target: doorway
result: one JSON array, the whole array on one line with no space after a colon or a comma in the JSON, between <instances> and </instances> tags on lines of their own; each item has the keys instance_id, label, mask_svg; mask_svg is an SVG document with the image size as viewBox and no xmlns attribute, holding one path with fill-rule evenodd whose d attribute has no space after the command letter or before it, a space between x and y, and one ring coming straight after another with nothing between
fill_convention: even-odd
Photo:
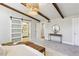
<instances>
[{"instance_id":1,"label":"doorway","mask_svg":"<svg viewBox=\"0 0 79 59\"><path fill-rule=\"evenodd\" d=\"M23 21L22 24L22 40L25 41L29 41L27 40L31 39L31 22L29 21Z\"/></svg>"},{"instance_id":2,"label":"doorway","mask_svg":"<svg viewBox=\"0 0 79 59\"><path fill-rule=\"evenodd\" d=\"M74 44L75 45L79 46L79 18L75 18L73 19L72 20L72 36Z\"/></svg>"}]
</instances>

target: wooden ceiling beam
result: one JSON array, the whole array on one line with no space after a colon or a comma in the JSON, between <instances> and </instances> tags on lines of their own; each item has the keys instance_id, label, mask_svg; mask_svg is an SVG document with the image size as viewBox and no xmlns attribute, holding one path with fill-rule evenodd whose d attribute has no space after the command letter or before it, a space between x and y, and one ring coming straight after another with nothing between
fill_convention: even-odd
<instances>
[{"instance_id":1,"label":"wooden ceiling beam","mask_svg":"<svg viewBox=\"0 0 79 59\"><path fill-rule=\"evenodd\" d=\"M39 16L40 15L49 21L50 19L42 13L39 11L38 12Z\"/></svg>"},{"instance_id":2,"label":"wooden ceiling beam","mask_svg":"<svg viewBox=\"0 0 79 59\"><path fill-rule=\"evenodd\" d=\"M50 21L50 19L42 13L39 11L38 10L38 14L43 17L47 20ZM24 3L20 3L23 5L26 7L26 4Z\"/></svg>"},{"instance_id":3,"label":"wooden ceiling beam","mask_svg":"<svg viewBox=\"0 0 79 59\"><path fill-rule=\"evenodd\" d=\"M56 3L52 3L52 4L56 9L60 15L62 19L63 17L64 19L64 17L60 9Z\"/></svg>"},{"instance_id":4,"label":"wooden ceiling beam","mask_svg":"<svg viewBox=\"0 0 79 59\"><path fill-rule=\"evenodd\" d=\"M1 5L14 11L26 16L39 22L41 21L29 15L18 10L7 5L3 3L0 3L0 5Z\"/></svg>"}]
</instances>

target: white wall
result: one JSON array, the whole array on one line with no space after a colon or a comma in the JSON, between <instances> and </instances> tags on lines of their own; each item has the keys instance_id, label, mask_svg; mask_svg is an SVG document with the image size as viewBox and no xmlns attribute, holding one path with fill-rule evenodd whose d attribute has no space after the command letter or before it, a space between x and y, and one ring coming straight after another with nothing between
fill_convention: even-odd
<instances>
[{"instance_id":1,"label":"white wall","mask_svg":"<svg viewBox=\"0 0 79 59\"><path fill-rule=\"evenodd\" d=\"M72 17L68 17L64 19L54 19L50 21L52 22L46 23L45 28L45 34L46 40L49 40L48 34L51 33L53 33L52 28L53 25L58 24L59 25L61 30L60 30L59 34L60 32L63 36L63 43L72 44L73 46L72 33ZM52 39L52 40L56 40L57 41L58 40L59 42L59 38L55 39L53 39L55 37L51 37Z\"/></svg>"},{"instance_id":2,"label":"white wall","mask_svg":"<svg viewBox=\"0 0 79 59\"><path fill-rule=\"evenodd\" d=\"M48 35L49 33L53 33L52 28L53 25L57 24L61 27L60 28L62 27L62 23L61 19L54 19L49 22L45 23L45 35L47 40L49 40ZM61 30L59 33L61 33L62 29Z\"/></svg>"},{"instance_id":3,"label":"white wall","mask_svg":"<svg viewBox=\"0 0 79 59\"><path fill-rule=\"evenodd\" d=\"M34 41L36 40L36 23L38 22L34 21L33 21L31 25L31 28L32 36L31 40Z\"/></svg>"},{"instance_id":4,"label":"white wall","mask_svg":"<svg viewBox=\"0 0 79 59\"><path fill-rule=\"evenodd\" d=\"M5 7L0 5L0 43L11 41L10 38L10 19L11 21L10 16L18 17L19 18L23 18L28 20L33 20L30 22L32 22L32 29L33 27L32 33L32 37L31 35L32 39L36 39L34 38L35 36L35 28L34 30L35 26L34 28L35 25L34 25L36 21L33 21L34 20L32 19L27 17L16 12L9 9Z\"/></svg>"}]
</instances>

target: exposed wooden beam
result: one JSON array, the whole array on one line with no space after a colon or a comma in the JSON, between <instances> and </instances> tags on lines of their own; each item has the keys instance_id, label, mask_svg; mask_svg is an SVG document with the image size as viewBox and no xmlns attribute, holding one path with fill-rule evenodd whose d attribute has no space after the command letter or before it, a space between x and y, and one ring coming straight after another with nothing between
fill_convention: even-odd
<instances>
[{"instance_id":1,"label":"exposed wooden beam","mask_svg":"<svg viewBox=\"0 0 79 59\"><path fill-rule=\"evenodd\" d=\"M26 6L26 3L20 3L25 6Z\"/></svg>"},{"instance_id":2,"label":"exposed wooden beam","mask_svg":"<svg viewBox=\"0 0 79 59\"><path fill-rule=\"evenodd\" d=\"M49 21L50 19L42 13L39 11L38 12L39 16L40 15Z\"/></svg>"},{"instance_id":3,"label":"exposed wooden beam","mask_svg":"<svg viewBox=\"0 0 79 59\"><path fill-rule=\"evenodd\" d=\"M64 17L61 11L56 3L52 3L52 4L56 9L62 18L64 18Z\"/></svg>"},{"instance_id":4,"label":"exposed wooden beam","mask_svg":"<svg viewBox=\"0 0 79 59\"><path fill-rule=\"evenodd\" d=\"M47 20L49 21L50 19L42 13L39 11L38 10L38 14L43 17ZM24 3L20 3L23 5L26 7L26 4Z\"/></svg>"},{"instance_id":5,"label":"exposed wooden beam","mask_svg":"<svg viewBox=\"0 0 79 59\"><path fill-rule=\"evenodd\" d=\"M14 11L26 16L35 20L39 22L41 21L29 15L18 10L7 5L3 3L0 3L0 5L1 5Z\"/></svg>"}]
</instances>

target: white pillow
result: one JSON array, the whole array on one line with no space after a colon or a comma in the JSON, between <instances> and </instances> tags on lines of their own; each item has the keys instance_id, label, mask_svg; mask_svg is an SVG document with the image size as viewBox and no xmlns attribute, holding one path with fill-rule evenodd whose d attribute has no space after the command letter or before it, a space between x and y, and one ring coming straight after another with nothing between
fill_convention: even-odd
<instances>
[{"instance_id":1,"label":"white pillow","mask_svg":"<svg viewBox=\"0 0 79 59\"><path fill-rule=\"evenodd\" d=\"M6 54L6 49L2 46L0 44L0 56L5 56Z\"/></svg>"}]
</instances>

